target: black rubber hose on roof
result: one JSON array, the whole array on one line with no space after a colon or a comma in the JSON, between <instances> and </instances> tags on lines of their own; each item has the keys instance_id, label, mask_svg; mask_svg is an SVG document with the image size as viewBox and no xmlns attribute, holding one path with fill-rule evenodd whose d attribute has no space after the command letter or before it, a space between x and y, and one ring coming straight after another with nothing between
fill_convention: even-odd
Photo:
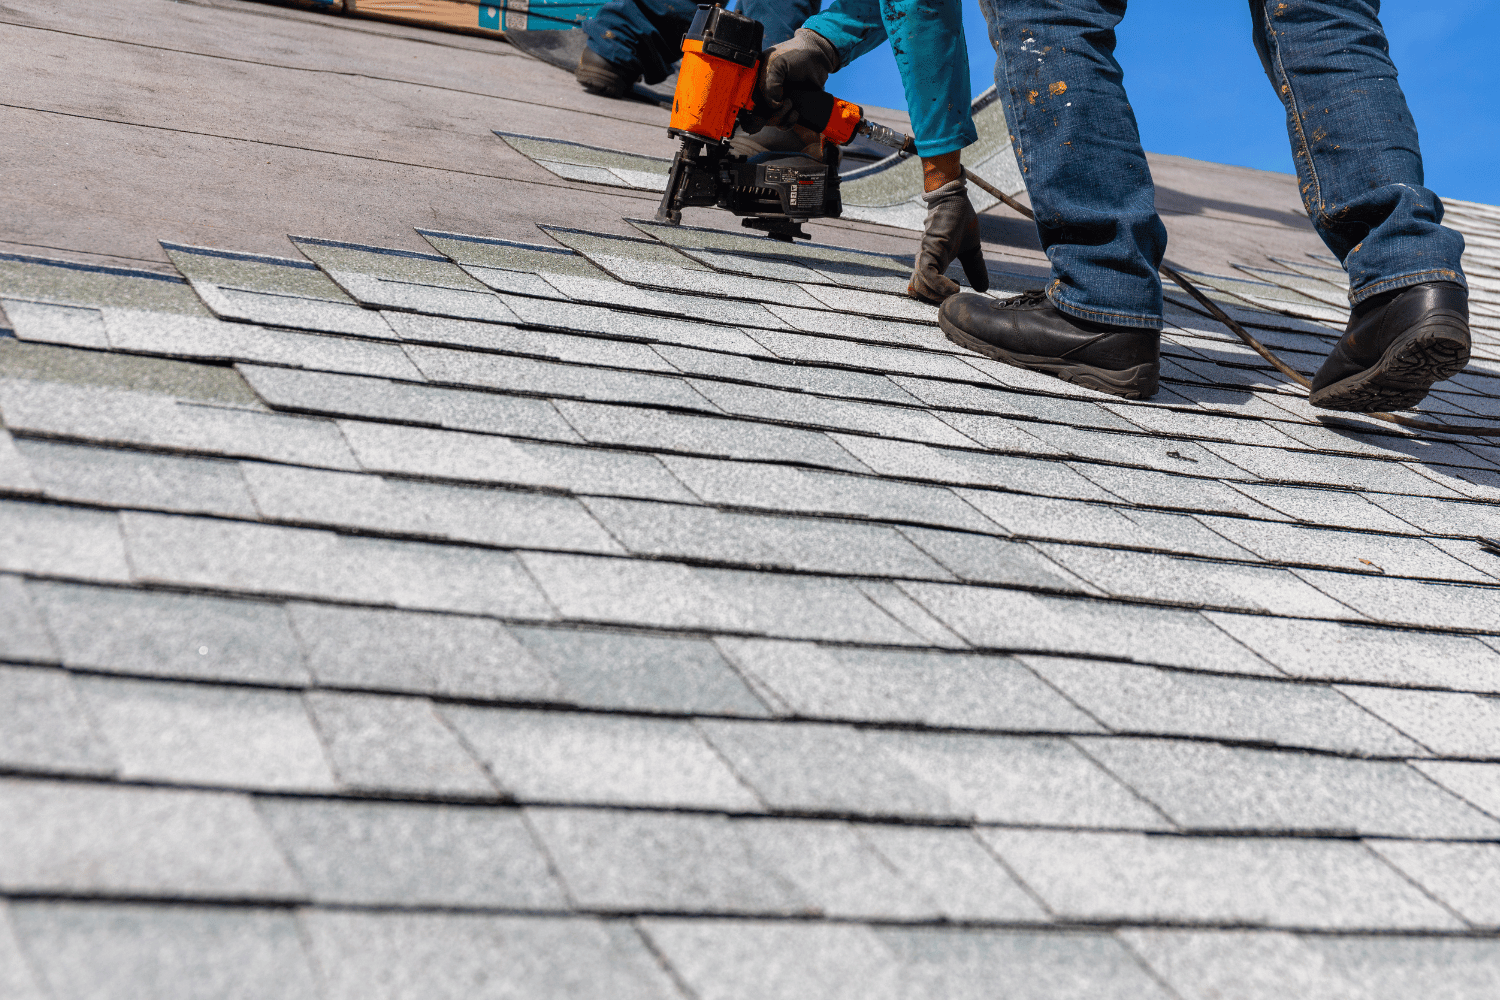
<instances>
[{"instance_id":1,"label":"black rubber hose on roof","mask_svg":"<svg viewBox=\"0 0 1500 1000\"><path fill-rule=\"evenodd\" d=\"M1163 262L1159 271L1178 285L1215 318L1226 326L1246 344L1283 374L1304 388L1310 388L1310 380L1285 363L1240 324L1226 313L1179 271ZM1500 426L1456 425L1442 424L1384 412L1372 412L1359 415L1417 430L1455 435L1500 436ZM1026 206L966 169L965 177L980 188L1023 216L1034 221L1034 213Z\"/></svg>"}]
</instances>

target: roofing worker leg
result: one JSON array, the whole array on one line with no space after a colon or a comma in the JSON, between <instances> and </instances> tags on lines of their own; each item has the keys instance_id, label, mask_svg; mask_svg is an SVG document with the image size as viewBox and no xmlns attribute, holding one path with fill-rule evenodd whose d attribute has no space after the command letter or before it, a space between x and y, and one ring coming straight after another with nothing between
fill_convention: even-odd
<instances>
[{"instance_id":1,"label":"roofing worker leg","mask_svg":"<svg viewBox=\"0 0 1500 1000\"><path fill-rule=\"evenodd\" d=\"M979 0L997 56L996 81L1052 274L1046 289L1005 302L970 294L954 296L943 305L938 319L949 338L960 345L1014 365L1048 373L1099 390L1134 398L1148 397L1156 392L1163 293L1157 270L1166 248L1166 231L1154 208L1154 187L1114 54L1115 28L1125 13L1124 0Z\"/></svg>"},{"instance_id":2,"label":"roofing worker leg","mask_svg":"<svg viewBox=\"0 0 1500 1000\"><path fill-rule=\"evenodd\" d=\"M791 38L798 27L811 16L819 12L823 0L741 0L737 9L741 13L760 22L764 28L763 47L769 48Z\"/></svg>"},{"instance_id":3,"label":"roofing worker leg","mask_svg":"<svg viewBox=\"0 0 1500 1000\"><path fill-rule=\"evenodd\" d=\"M616 97L623 95L641 75L649 85L667 78L679 58L681 41L697 9L693 0L609 0L595 16L586 20L582 27L589 41L575 75L586 89Z\"/></svg>"},{"instance_id":4,"label":"roofing worker leg","mask_svg":"<svg viewBox=\"0 0 1500 1000\"><path fill-rule=\"evenodd\" d=\"M1460 233L1442 226L1443 205L1425 185L1416 128L1390 58L1376 0L1300 0L1270 3L1250 0L1254 40L1265 70L1287 111L1288 131L1305 209L1317 232L1348 271L1352 311L1348 329L1313 379L1309 401L1323 408L1366 412L1409 408L1425 397L1431 385L1460 371L1470 358L1466 285L1459 263L1465 244Z\"/></svg>"}]
</instances>

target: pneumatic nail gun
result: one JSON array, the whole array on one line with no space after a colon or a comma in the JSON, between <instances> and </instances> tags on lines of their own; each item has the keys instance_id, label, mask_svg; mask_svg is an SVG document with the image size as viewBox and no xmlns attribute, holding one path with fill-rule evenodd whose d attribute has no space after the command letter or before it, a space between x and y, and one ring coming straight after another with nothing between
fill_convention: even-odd
<instances>
[{"instance_id":1,"label":"pneumatic nail gun","mask_svg":"<svg viewBox=\"0 0 1500 1000\"><path fill-rule=\"evenodd\" d=\"M812 218L838 218L842 210L839 188L839 148L861 135L900 151L915 150L909 136L865 119L863 109L819 90L789 93L798 125L823 139L824 159L766 151L751 155L736 153L729 145L738 132L757 132L763 120L753 102L764 31L760 22L717 6L699 6L682 46L683 53L668 132L682 143L673 160L656 220L678 225L684 206L717 206L744 218L743 225L787 242L808 236L800 224Z\"/></svg>"}]
</instances>

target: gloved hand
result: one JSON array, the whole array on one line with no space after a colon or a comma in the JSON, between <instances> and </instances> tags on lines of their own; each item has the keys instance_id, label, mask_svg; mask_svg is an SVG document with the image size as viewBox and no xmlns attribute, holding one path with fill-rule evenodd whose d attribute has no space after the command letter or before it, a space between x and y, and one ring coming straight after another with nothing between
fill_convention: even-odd
<instances>
[{"instance_id":1,"label":"gloved hand","mask_svg":"<svg viewBox=\"0 0 1500 1000\"><path fill-rule=\"evenodd\" d=\"M960 261L969 283L976 291L983 292L989 288L988 273L983 259L977 214L969 201L965 178L961 176L922 196L928 207L923 236L908 289L909 296L937 303L960 291L960 286L944 274L955 257Z\"/></svg>"},{"instance_id":2,"label":"gloved hand","mask_svg":"<svg viewBox=\"0 0 1500 1000\"><path fill-rule=\"evenodd\" d=\"M766 124L786 126L796 123L791 102L786 96L787 90L813 89L822 90L829 75L838 69L838 57L834 46L820 35L809 29L799 27L791 38L762 53L755 94L755 117Z\"/></svg>"}]
</instances>

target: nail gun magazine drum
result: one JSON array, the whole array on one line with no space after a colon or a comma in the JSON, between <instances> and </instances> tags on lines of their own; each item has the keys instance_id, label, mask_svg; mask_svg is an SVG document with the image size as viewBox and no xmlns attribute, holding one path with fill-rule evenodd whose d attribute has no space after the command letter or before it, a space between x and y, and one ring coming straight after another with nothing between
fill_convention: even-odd
<instances>
[{"instance_id":1,"label":"nail gun magazine drum","mask_svg":"<svg viewBox=\"0 0 1500 1000\"><path fill-rule=\"evenodd\" d=\"M767 156L763 155L750 160L726 165L733 178L728 190L722 193L722 206L739 216L784 216L798 221L820 217L837 217L842 207L836 201L830 205L828 195L837 193L837 174L826 164L807 157Z\"/></svg>"}]
</instances>

